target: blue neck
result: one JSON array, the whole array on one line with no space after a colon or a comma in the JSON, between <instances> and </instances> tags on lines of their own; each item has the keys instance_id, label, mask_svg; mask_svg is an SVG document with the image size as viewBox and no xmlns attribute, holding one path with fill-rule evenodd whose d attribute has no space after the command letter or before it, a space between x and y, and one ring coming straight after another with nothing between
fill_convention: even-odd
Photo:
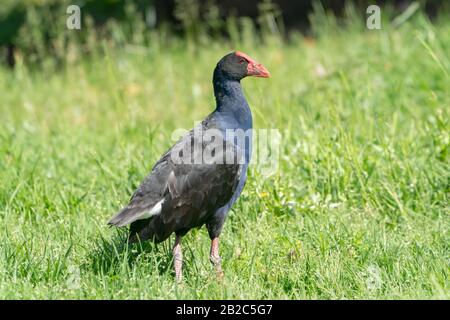
<instances>
[{"instance_id":1,"label":"blue neck","mask_svg":"<svg viewBox=\"0 0 450 320\"><path fill-rule=\"evenodd\" d=\"M230 122L234 120L239 128L246 129L252 128L252 116L250 108L243 94L242 88L239 80L228 79L221 74L220 71L215 70L213 80L214 92L216 100L216 112L220 113L226 118L230 120Z\"/></svg>"}]
</instances>

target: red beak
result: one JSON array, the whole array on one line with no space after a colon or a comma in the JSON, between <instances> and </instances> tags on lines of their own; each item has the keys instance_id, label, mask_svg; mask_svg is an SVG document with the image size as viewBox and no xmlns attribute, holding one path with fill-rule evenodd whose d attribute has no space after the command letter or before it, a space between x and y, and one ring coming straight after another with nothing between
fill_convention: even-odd
<instances>
[{"instance_id":1,"label":"red beak","mask_svg":"<svg viewBox=\"0 0 450 320\"><path fill-rule=\"evenodd\" d=\"M259 77L268 78L270 77L270 73L269 72L263 65L258 63L253 59L243 52L237 51L235 53L238 57L242 57L243 58L248 62L247 71L247 76L254 76Z\"/></svg>"},{"instance_id":2,"label":"red beak","mask_svg":"<svg viewBox=\"0 0 450 320\"><path fill-rule=\"evenodd\" d=\"M265 78L269 78L270 76L270 72L261 64L255 63L251 62L253 63L249 63L247 67L247 75L250 76L261 77Z\"/></svg>"}]
</instances>

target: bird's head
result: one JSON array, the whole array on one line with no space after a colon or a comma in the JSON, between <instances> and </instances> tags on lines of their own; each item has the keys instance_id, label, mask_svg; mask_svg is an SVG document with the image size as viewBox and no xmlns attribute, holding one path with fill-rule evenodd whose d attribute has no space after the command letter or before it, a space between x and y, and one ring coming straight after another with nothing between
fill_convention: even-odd
<instances>
[{"instance_id":1,"label":"bird's head","mask_svg":"<svg viewBox=\"0 0 450 320\"><path fill-rule=\"evenodd\" d=\"M241 80L247 76L251 76L267 78L270 77L269 71L261 64L257 62L246 54L239 51L235 51L224 56L218 63L216 67L216 72L220 72L221 75L231 80Z\"/></svg>"}]
</instances>

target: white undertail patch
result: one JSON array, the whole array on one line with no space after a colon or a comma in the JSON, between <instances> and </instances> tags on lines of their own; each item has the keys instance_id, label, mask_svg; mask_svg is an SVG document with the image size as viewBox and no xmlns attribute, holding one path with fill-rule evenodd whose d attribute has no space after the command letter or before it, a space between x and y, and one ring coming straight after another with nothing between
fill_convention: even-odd
<instances>
[{"instance_id":1,"label":"white undertail patch","mask_svg":"<svg viewBox=\"0 0 450 320\"><path fill-rule=\"evenodd\" d=\"M153 216L160 214L162 209L162 204L164 203L165 199L162 199L151 208L150 210L143 212L137 220L140 220L147 219Z\"/></svg>"}]
</instances>

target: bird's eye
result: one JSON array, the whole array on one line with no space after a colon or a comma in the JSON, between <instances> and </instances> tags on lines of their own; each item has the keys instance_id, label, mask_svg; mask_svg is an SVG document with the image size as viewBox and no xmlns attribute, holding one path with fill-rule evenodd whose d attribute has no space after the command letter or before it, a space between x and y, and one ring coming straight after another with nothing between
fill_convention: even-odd
<instances>
[{"instance_id":1,"label":"bird's eye","mask_svg":"<svg viewBox=\"0 0 450 320\"><path fill-rule=\"evenodd\" d=\"M244 64L242 63L246 62L246 60L242 58L239 60L239 64Z\"/></svg>"}]
</instances>

